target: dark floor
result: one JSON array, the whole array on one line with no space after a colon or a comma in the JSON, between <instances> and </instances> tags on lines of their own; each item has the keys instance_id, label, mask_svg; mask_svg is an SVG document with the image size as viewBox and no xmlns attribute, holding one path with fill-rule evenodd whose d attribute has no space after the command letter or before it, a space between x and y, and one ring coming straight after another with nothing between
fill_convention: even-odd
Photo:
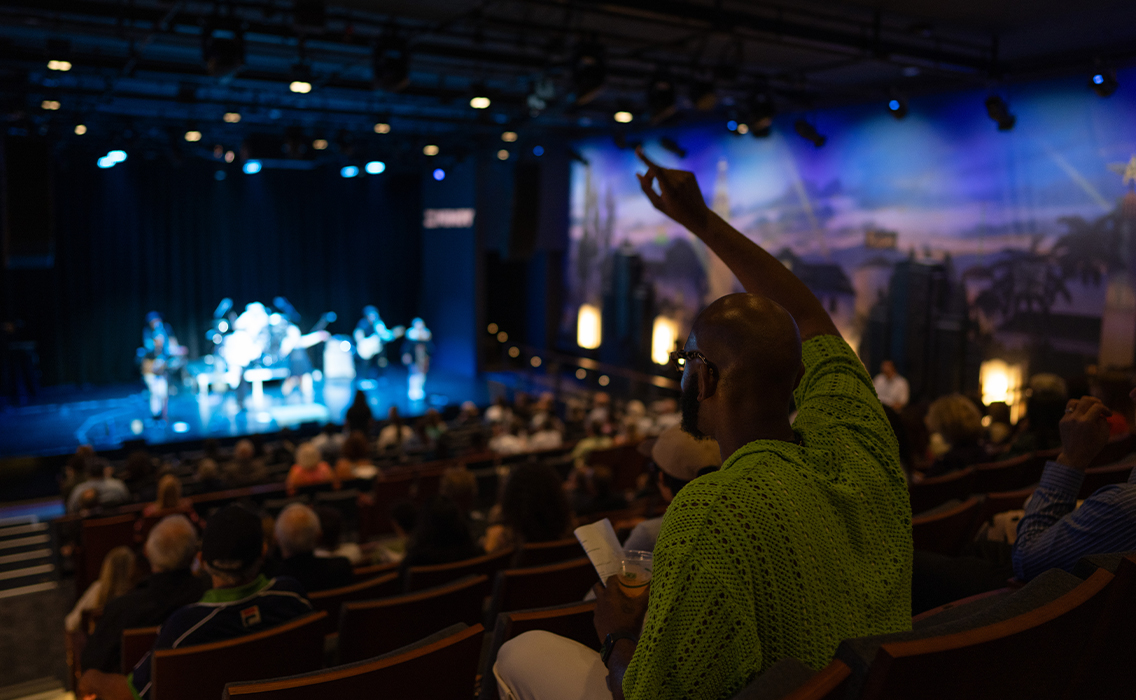
<instances>
[{"instance_id":1,"label":"dark floor","mask_svg":"<svg viewBox=\"0 0 1136 700\"><path fill-rule=\"evenodd\" d=\"M59 587L53 590L0 599L0 687L48 677L56 678L67 688L68 671L65 647L64 618L75 601L73 579L59 581Z\"/></svg>"}]
</instances>

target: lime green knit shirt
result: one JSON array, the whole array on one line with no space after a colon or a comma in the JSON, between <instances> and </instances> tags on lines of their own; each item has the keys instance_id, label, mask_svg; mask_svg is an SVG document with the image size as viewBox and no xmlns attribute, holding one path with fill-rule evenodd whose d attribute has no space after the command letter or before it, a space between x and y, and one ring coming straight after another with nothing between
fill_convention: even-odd
<instances>
[{"instance_id":1,"label":"lime green knit shirt","mask_svg":"<svg viewBox=\"0 0 1136 700\"><path fill-rule=\"evenodd\" d=\"M714 473L702 476L683 488L667 511L656 547L647 623L622 684L627 699L728 698L776 661L789 655L818 670L830 661L839 642L845 638L910 629L910 595L912 548L909 499L895 438L864 366L839 336L820 336L803 343L806 372L795 395L799 413L793 429L803 438L803 446L780 441L755 441L739 449Z\"/></svg>"}]
</instances>

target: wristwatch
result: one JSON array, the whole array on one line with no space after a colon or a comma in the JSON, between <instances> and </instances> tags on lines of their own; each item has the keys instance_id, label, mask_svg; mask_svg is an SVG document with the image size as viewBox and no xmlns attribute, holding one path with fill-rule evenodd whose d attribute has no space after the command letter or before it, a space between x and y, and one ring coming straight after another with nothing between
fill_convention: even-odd
<instances>
[{"instance_id":1,"label":"wristwatch","mask_svg":"<svg viewBox=\"0 0 1136 700\"><path fill-rule=\"evenodd\" d=\"M609 633L604 640L601 656L601 660L605 667L608 667L609 661L614 649L615 645L619 640L626 639L633 641L638 641L636 636L624 633Z\"/></svg>"}]
</instances>

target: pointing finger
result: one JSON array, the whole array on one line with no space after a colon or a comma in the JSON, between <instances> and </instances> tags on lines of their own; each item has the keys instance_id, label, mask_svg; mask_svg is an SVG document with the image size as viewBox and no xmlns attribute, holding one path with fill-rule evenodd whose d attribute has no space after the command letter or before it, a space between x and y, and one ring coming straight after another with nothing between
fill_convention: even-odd
<instances>
[{"instance_id":1,"label":"pointing finger","mask_svg":"<svg viewBox=\"0 0 1136 700\"><path fill-rule=\"evenodd\" d=\"M637 146L635 151L637 156L650 168L659 169L659 166L646 156L641 146Z\"/></svg>"}]
</instances>

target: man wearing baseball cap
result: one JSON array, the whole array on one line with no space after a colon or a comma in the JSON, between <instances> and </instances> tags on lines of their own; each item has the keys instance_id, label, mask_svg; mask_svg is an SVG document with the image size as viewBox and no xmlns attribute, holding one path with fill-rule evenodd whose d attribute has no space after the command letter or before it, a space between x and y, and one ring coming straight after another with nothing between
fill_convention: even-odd
<instances>
[{"instance_id":1,"label":"man wearing baseball cap","mask_svg":"<svg viewBox=\"0 0 1136 700\"><path fill-rule=\"evenodd\" d=\"M697 440L678 425L673 425L662 432L657 439L647 440L640 444L639 451L650 458L649 473L655 475L662 500L669 504L684 486L703 474L717 470L721 463L719 444L713 439ZM640 522L632 531L624 546L625 551L653 551L664 518L660 516Z\"/></svg>"},{"instance_id":2,"label":"man wearing baseball cap","mask_svg":"<svg viewBox=\"0 0 1136 700\"><path fill-rule=\"evenodd\" d=\"M199 602L179 609L162 626L152 650L178 648L226 640L270 628L313 611L304 590L298 582L288 577L266 578L261 572L266 550L260 517L236 504L219 509L208 521L198 557L202 568L211 577L213 586ZM79 696L96 695L103 700L148 700L151 688L151 656L148 652L128 676L88 670L80 680Z\"/></svg>"}]
</instances>

